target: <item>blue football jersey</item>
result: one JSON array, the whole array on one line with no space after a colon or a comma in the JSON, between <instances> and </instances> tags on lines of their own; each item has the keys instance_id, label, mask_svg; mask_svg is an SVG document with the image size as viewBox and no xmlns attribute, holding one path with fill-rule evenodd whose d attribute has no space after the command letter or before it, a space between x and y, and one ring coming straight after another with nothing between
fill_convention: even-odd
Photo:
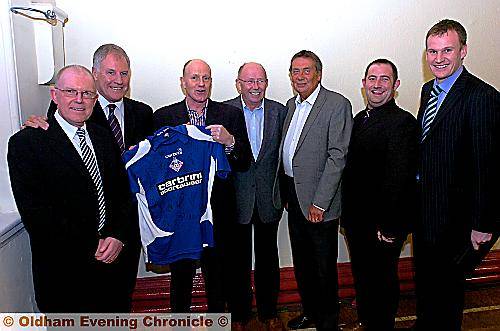
<instances>
[{"instance_id":1,"label":"blue football jersey","mask_svg":"<svg viewBox=\"0 0 500 331\"><path fill-rule=\"evenodd\" d=\"M141 239L146 262L161 265L168 264L184 258L199 259L204 246L214 246L212 211L210 203L211 192L215 174L222 178L226 177L230 169L222 144L215 142L210 135L210 131L202 127L190 125L181 125L174 127L164 127L129 151L125 152L123 157L126 164L132 193L137 199Z\"/></svg>"}]
</instances>

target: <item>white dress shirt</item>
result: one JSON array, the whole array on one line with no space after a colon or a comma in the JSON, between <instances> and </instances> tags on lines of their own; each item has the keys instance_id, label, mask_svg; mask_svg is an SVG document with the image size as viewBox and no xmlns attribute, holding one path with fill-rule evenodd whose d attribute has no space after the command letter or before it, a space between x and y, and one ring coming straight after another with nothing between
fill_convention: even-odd
<instances>
[{"instance_id":1,"label":"white dress shirt","mask_svg":"<svg viewBox=\"0 0 500 331\"><path fill-rule=\"evenodd\" d=\"M98 100L103 110L107 120L109 116L109 112L108 105L111 103L115 104L116 106L114 113L118 120L124 141L125 141L124 122L124 109L123 98L119 101L115 102L110 102L103 97L104 96L99 95Z\"/></svg>"},{"instance_id":2,"label":"white dress shirt","mask_svg":"<svg viewBox=\"0 0 500 331\"><path fill-rule=\"evenodd\" d=\"M59 111L55 111L54 117L70 140L77 151L82 158L82 151L80 147L80 140L77 134L76 134L78 127L76 127L67 122L59 113ZM85 130L85 139L87 144L95 155L92 143L85 124L81 127Z\"/></svg>"},{"instance_id":3,"label":"white dress shirt","mask_svg":"<svg viewBox=\"0 0 500 331\"><path fill-rule=\"evenodd\" d=\"M297 145L305 123L316 100L320 90L320 83L317 87L306 100L301 101L300 95L297 95L295 102L296 108L286 134L283 149L283 162L285 174L290 177L293 177L293 159Z\"/></svg>"}]
</instances>

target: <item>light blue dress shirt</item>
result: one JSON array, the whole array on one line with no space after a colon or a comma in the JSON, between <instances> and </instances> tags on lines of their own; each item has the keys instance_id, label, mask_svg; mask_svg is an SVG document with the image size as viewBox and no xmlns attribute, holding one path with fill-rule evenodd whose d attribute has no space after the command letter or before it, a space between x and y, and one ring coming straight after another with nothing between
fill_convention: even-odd
<instances>
[{"instance_id":1,"label":"light blue dress shirt","mask_svg":"<svg viewBox=\"0 0 500 331\"><path fill-rule=\"evenodd\" d=\"M255 161L257 160L261 146L263 137L264 117L264 99L261 104L261 105L253 110L250 110L246 105L243 99L241 99L243 107L247 131L252 151L253 156Z\"/></svg>"},{"instance_id":2,"label":"light blue dress shirt","mask_svg":"<svg viewBox=\"0 0 500 331\"><path fill-rule=\"evenodd\" d=\"M437 85L443 90L438 96L437 108L439 112L439 109L446 96L449 92L455 82L463 71L463 66L460 66L451 76L445 79L440 83L438 84L437 79L434 80L434 82L433 86Z\"/></svg>"}]
</instances>

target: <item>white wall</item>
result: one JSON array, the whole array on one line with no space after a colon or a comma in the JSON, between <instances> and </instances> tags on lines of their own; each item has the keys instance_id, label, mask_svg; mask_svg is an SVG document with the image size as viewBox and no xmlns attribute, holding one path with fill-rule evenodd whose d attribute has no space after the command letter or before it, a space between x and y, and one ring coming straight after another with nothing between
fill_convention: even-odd
<instances>
[{"instance_id":1,"label":"white wall","mask_svg":"<svg viewBox=\"0 0 500 331\"><path fill-rule=\"evenodd\" d=\"M498 85L497 62L500 52L499 20L500 4L497 0L469 1L465 0L443 1L426 0L412 1L389 0L375 1L368 0L340 1L272 1L256 0L251 3L225 0L213 1L145 1L139 2L90 0L84 1L58 0L57 4L69 14L70 20L66 27L66 47L68 64L75 62L90 66L93 51L102 43L113 42L123 46L133 61L132 97L146 101L155 108L177 101L183 97L177 81L186 60L199 57L206 60L213 67L213 100L225 100L235 95L234 80L238 67L245 61L254 60L260 62L267 68L270 81L268 96L284 103L292 94L288 73L289 60L294 53L302 49L314 50L324 62L323 82L325 86L339 91L350 99L356 112L364 107L361 92L361 80L366 64L378 57L389 57L398 65L402 82L398 102L405 108L415 113L417 109L421 84L425 81L423 58L425 33L434 23L445 17L457 19L463 23L469 34L469 53L465 62L470 70L491 83Z\"/></svg>"}]
</instances>

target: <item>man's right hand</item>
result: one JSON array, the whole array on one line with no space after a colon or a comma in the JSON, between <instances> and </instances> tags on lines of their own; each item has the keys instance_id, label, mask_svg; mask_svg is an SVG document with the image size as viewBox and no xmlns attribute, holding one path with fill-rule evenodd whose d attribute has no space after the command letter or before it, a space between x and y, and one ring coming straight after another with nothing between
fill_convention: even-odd
<instances>
[{"instance_id":1,"label":"man's right hand","mask_svg":"<svg viewBox=\"0 0 500 331\"><path fill-rule=\"evenodd\" d=\"M22 127L24 129L25 127L40 128L47 130L49 126L46 116L41 116L31 115L24 123Z\"/></svg>"}]
</instances>

